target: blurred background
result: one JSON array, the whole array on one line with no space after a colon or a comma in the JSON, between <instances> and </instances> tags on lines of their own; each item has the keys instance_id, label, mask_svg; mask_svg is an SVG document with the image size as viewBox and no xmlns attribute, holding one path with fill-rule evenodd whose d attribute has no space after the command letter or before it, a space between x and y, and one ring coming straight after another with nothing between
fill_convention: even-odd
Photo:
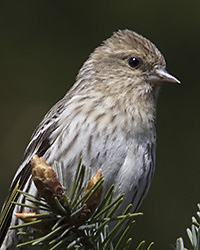
<instances>
[{"instance_id":1,"label":"blurred background","mask_svg":"<svg viewBox=\"0 0 200 250\"><path fill-rule=\"evenodd\" d=\"M155 43L165 56L168 65L167 70L183 82L181 86L172 85L163 87L161 91L158 106L157 133L158 137L157 150L157 164L154 180L147 197L140 208L145 215L137 219L134 238L135 244L144 239L148 242L155 241L154 249L170 249L170 244L174 244L178 236L186 237L185 229L191 225L191 216L196 214L197 209L196 205L200 200L199 184L200 170L200 164L198 156L200 152L200 120L199 116L200 104L199 94L200 90L199 68L200 46L200 17L199 13L200 5L199 0L183 1L179 0L125 1L101 1L87 0L83 1L45 0L41 1L13 0L8 1L2 0L0 4L0 143L1 172L0 177L0 203L2 204L5 198L14 173L20 163L26 146L34 129L51 106L61 98L74 82L75 77L82 64L95 47L111 35L113 31L126 28L132 29L145 36Z\"/></svg>"}]
</instances>

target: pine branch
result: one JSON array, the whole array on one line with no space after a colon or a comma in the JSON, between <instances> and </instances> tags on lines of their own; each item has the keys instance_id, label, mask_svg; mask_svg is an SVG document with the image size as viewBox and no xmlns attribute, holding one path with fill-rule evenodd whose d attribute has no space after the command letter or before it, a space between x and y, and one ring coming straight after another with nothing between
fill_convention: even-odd
<instances>
[{"instance_id":1,"label":"pine branch","mask_svg":"<svg viewBox=\"0 0 200 250\"><path fill-rule=\"evenodd\" d=\"M195 250L200 250L200 204L197 204L198 208L197 214L197 218L196 219L193 215L192 220L192 224L191 228L187 228L186 231L192 248L189 248ZM177 239L176 243L176 247L173 247L174 250L187 250L184 245L184 241L181 237Z\"/></svg>"},{"instance_id":2,"label":"pine branch","mask_svg":"<svg viewBox=\"0 0 200 250\"><path fill-rule=\"evenodd\" d=\"M26 207L31 208L31 212L14 214L25 223L9 228L15 230L21 229L25 227L33 229L28 233L23 230L23 232L17 232L24 241L16 247L28 247L28 249L60 249L79 249L83 250L94 249L105 249L126 250L131 249L131 245L133 232L133 226L135 222L135 217L141 215L141 213L130 213L131 204L127 207L122 215L118 216L115 215L123 200L123 195L119 196L116 200L112 200L114 190L114 186L112 185L102 200L103 179L100 169L97 173L90 181L90 171L86 169L85 165L80 161L72 184L72 188L70 192L64 187L63 169L63 164L55 163L56 172L48 164L35 155L32 162L32 176L41 198L33 196L27 193L20 191L21 195L24 195L29 204L17 204ZM117 224L110 230L110 223L114 221ZM120 236L119 233L120 230L126 224L126 228ZM137 250L141 249L144 245L144 241L139 244ZM149 250L152 244L148 247Z\"/></svg>"}]
</instances>

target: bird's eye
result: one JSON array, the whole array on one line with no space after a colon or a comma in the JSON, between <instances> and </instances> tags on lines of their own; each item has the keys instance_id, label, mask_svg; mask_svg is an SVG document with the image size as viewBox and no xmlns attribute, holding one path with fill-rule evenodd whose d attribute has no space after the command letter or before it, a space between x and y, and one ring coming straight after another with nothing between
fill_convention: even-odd
<instances>
[{"instance_id":1,"label":"bird's eye","mask_svg":"<svg viewBox=\"0 0 200 250\"><path fill-rule=\"evenodd\" d=\"M140 63L138 59L136 57L132 57L128 59L128 63L130 67L135 68L137 68Z\"/></svg>"}]
</instances>

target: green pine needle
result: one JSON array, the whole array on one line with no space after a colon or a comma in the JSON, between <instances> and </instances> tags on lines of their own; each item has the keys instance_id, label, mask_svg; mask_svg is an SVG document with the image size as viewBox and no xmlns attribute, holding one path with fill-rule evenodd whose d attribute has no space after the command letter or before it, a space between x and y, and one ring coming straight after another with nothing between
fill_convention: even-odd
<instances>
[{"instance_id":1,"label":"green pine needle","mask_svg":"<svg viewBox=\"0 0 200 250\"><path fill-rule=\"evenodd\" d=\"M192 224L191 228L187 228L186 230L191 246L190 250L200 250L200 222L199 224L200 219L200 204L197 204L198 209L199 211L197 211L197 217L196 219L193 215L192 220ZM181 237L176 240L176 244L174 248L173 246L173 249L178 250L185 250L188 248L185 248L184 243L183 237L182 239Z\"/></svg>"},{"instance_id":2,"label":"green pine needle","mask_svg":"<svg viewBox=\"0 0 200 250\"><path fill-rule=\"evenodd\" d=\"M25 240L16 247L25 247L32 248L56 250L67 249L76 249L85 250L90 249L119 250L123 249L128 250L132 249L131 246L133 230L136 216L141 215L141 213L130 214L131 204L127 207L122 215L116 216L116 214L123 200L123 194L119 196L116 200L112 200L114 189L114 185L112 185L95 211L90 214L90 210L87 206L88 202L92 200L95 194L103 184L103 177L100 177L98 181L85 193L85 187L87 187L91 177L91 173L90 169L86 171L86 166L80 161L74 177L70 194L63 193L61 197L54 196L53 208L46 202L44 198L39 198L24 192L19 191L22 196L23 194L28 202L28 204L13 203L28 208L29 208L37 213L31 216L24 216L24 219L35 219L35 220L11 227L12 230L20 229L25 227L29 228L33 228L32 232L23 232L19 232L20 237ZM64 183L63 164L60 167L58 163L55 163L55 168L59 179L62 184ZM49 227L49 232L42 232L46 222ZM116 224L111 231L109 228L111 222ZM141 242L136 250L139 250L144 243L145 242ZM124 224L126 223L125 230L121 230ZM120 235L118 235L120 230L124 232ZM67 190L64 186L62 190ZM151 245L149 245L148 250L150 249ZM38 232L38 225L40 229ZM116 241L114 245L114 240Z\"/></svg>"}]
</instances>

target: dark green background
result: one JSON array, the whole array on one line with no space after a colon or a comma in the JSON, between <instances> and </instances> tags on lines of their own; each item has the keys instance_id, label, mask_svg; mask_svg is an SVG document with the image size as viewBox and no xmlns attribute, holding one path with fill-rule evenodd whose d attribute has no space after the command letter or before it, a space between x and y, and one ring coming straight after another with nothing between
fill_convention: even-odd
<instances>
[{"instance_id":1,"label":"dark green background","mask_svg":"<svg viewBox=\"0 0 200 250\"><path fill-rule=\"evenodd\" d=\"M61 98L73 83L78 70L93 49L118 29L128 28L136 31L144 35L156 44L165 56L168 64L168 71L181 80L182 86L164 86L161 91L158 106L157 132L158 136L157 155L157 164L154 181L147 197L140 208L144 213L143 218L138 218L134 238L136 243L140 240L155 241L154 249L170 249L170 244L174 243L177 237L186 236L185 230L191 223L191 217L196 211L196 203L200 201L199 181L200 177L200 164L199 160L200 150L199 118L200 102L199 96L200 86L199 74L200 40L200 4L199 0L184 1L180 0L112 1L105 0L99 1L92 0L78 1L51 1L17 1L0 1L0 143L0 156L1 164L0 187L0 203L4 200L14 173L22 158L23 152L35 127L40 121L49 108Z\"/></svg>"}]
</instances>

